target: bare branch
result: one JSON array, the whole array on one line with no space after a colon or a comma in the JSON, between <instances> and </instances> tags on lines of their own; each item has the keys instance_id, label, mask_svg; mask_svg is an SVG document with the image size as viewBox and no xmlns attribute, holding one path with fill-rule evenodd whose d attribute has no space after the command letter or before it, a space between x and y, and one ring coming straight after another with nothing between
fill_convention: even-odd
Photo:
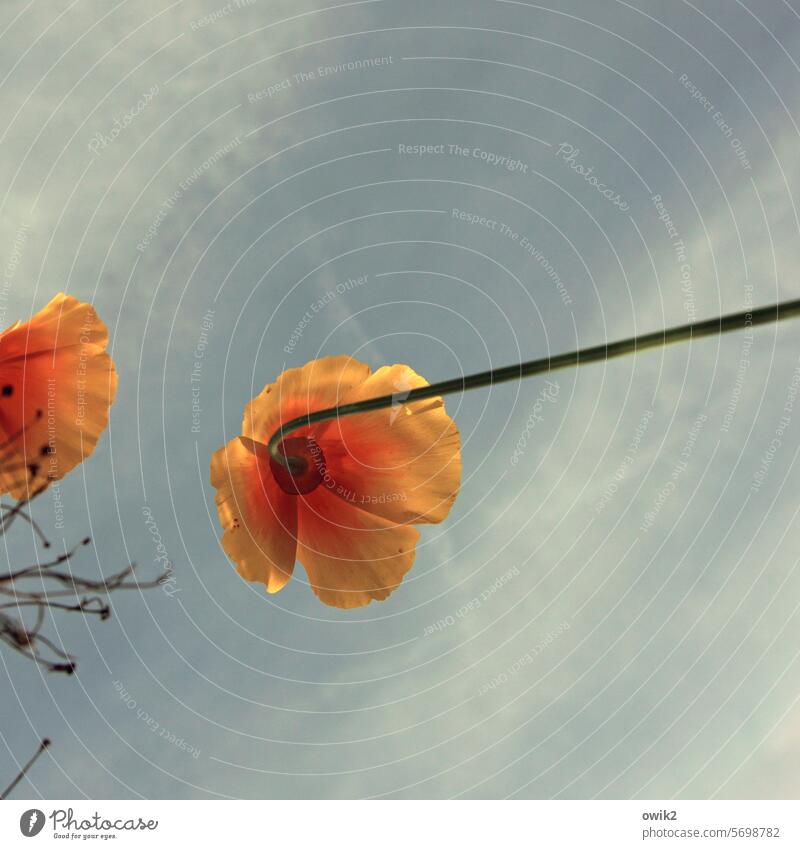
<instances>
[{"instance_id":1,"label":"bare branch","mask_svg":"<svg viewBox=\"0 0 800 849\"><path fill-rule=\"evenodd\" d=\"M50 560L0 573L0 599L3 595L9 600L0 604L0 641L50 671L71 674L75 668L75 658L41 633L46 612L78 613L98 616L102 622L111 616L111 606L106 596L116 591L134 589L140 590L157 587L170 577L169 570L152 580L140 582L133 579L136 564L131 564L107 577L92 578L74 574L72 562L80 549L91 544L91 537L86 537L66 551ZM4 534L16 518L22 518L33 527L46 546L50 546L41 530L26 510L30 500L13 505L0 504L0 537ZM26 626L23 615L26 611L32 611L34 622ZM5 611L16 611L16 618ZM67 570L58 567L66 566Z\"/></svg>"},{"instance_id":2,"label":"bare branch","mask_svg":"<svg viewBox=\"0 0 800 849\"><path fill-rule=\"evenodd\" d=\"M32 756L9 786L0 794L0 800L5 800L11 792L24 777L35 762L46 749L50 746L51 742L48 738L44 738L41 742L39 747L35 754Z\"/></svg>"},{"instance_id":3,"label":"bare branch","mask_svg":"<svg viewBox=\"0 0 800 849\"><path fill-rule=\"evenodd\" d=\"M111 593L120 590L153 588L165 582L171 576L171 569L149 581L139 582L133 579L135 564L131 564L107 577L91 578L73 574L72 560L81 548L91 543L91 537L86 537L66 551L50 560L0 573L0 596L10 600L0 603L0 642L48 671L71 675L76 669L76 658L41 632L48 613L59 612L98 616L102 622L111 616L111 606L107 596ZM49 548L50 544L39 526L26 510L31 500L44 490L44 485L27 500L13 505L0 504L0 536L6 534L16 519L21 518L31 526L45 547ZM5 799L23 778L36 760L51 743L44 738L38 750L2 794L0 799ZM6 612L13 610L16 616ZM66 566L67 571L58 567Z\"/></svg>"}]
</instances>

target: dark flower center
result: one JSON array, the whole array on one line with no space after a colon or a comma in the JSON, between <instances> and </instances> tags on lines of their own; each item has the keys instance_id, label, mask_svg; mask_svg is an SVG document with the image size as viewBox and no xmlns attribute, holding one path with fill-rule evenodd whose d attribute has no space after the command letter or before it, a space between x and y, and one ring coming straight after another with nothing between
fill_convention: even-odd
<instances>
[{"instance_id":1,"label":"dark flower center","mask_svg":"<svg viewBox=\"0 0 800 849\"><path fill-rule=\"evenodd\" d=\"M284 492L294 495L310 493L322 483L326 473L325 459L321 448L312 437L289 437L280 443L278 450L288 461L288 468L270 457L270 468L275 481Z\"/></svg>"}]
</instances>

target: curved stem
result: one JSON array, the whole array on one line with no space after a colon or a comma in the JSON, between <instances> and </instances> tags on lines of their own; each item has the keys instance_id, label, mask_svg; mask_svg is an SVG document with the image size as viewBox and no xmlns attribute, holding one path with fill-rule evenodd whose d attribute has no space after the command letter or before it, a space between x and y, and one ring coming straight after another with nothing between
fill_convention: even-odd
<instances>
[{"instance_id":1,"label":"curved stem","mask_svg":"<svg viewBox=\"0 0 800 849\"><path fill-rule=\"evenodd\" d=\"M738 312L703 321L690 323L617 341L464 376L417 388L405 393L387 395L309 413L286 422L272 434L267 446L271 457L291 471L292 458L284 456L279 450L280 443L293 430L319 422L421 400L496 384L593 362L604 361L627 354L690 339L719 334L794 317L800 316L800 298L759 308L755 310Z\"/></svg>"}]
</instances>

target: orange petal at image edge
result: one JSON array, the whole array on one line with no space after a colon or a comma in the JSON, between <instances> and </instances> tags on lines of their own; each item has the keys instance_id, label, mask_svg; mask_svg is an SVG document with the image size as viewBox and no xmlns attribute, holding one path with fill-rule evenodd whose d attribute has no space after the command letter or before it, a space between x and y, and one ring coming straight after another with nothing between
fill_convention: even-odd
<instances>
[{"instance_id":1,"label":"orange petal at image edge","mask_svg":"<svg viewBox=\"0 0 800 849\"><path fill-rule=\"evenodd\" d=\"M92 306L60 292L27 322L18 322L0 334L0 442L2 449L0 468L0 494L8 494L17 499L29 499L52 481L60 479L91 454L108 423L109 410L116 394L117 376L113 361L106 351L109 333Z\"/></svg>"}]
</instances>

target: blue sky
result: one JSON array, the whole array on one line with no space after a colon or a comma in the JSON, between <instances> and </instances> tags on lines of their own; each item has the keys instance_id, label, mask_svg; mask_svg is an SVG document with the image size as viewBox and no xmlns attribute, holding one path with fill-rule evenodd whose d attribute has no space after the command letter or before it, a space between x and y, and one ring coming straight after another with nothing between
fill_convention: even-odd
<instances>
[{"instance_id":1,"label":"blue sky","mask_svg":"<svg viewBox=\"0 0 800 849\"><path fill-rule=\"evenodd\" d=\"M345 3L207 2L88 4L11 1L0 40L3 99L0 229L7 324L38 309L59 289L93 301L110 328L121 383L108 432L93 457L64 483L66 529L56 530L53 499L41 498L35 513L57 544L69 544L91 531L95 544L79 561L90 575L135 561L143 578L157 571L151 518L176 571L169 589L120 594L109 623L58 618L50 627L80 659L76 677L47 676L15 655L2 655L2 772L11 774L46 735L55 742L19 795L56 798L175 797L797 797L799 751L797 508L797 325L788 323L561 374L545 400L543 378L447 399L463 438L464 487L447 522L424 530L413 571L388 601L350 612L320 606L299 569L284 591L273 597L238 578L222 551L207 468L211 452L237 433L244 404L282 370L325 354L349 353L375 366L404 361L432 381L799 295L796 203L800 13L788 2L562 2L555 8L521 2L378 0ZM34 542L19 525L4 552L14 562L36 558Z\"/></svg>"}]
</instances>

